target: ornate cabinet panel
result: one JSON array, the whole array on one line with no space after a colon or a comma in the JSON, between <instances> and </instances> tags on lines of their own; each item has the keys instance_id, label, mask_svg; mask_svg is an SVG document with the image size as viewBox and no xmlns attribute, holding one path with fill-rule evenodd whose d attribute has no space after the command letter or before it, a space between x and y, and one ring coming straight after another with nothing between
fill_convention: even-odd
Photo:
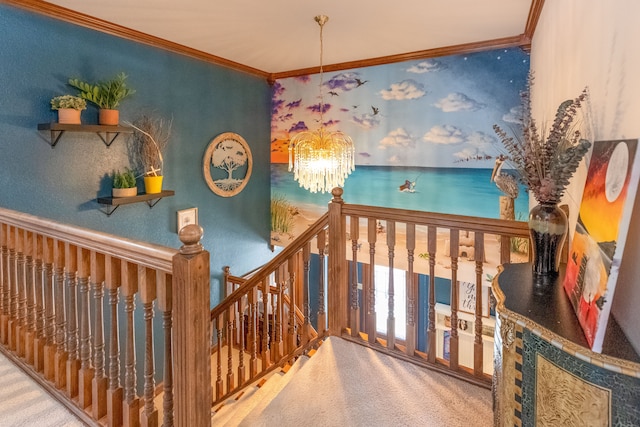
<instances>
[{"instance_id":1,"label":"ornate cabinet panel","mask_svg":"<svg viewBox=\"0 0 640 427\"><path fill-rule=\"evenodd\" d=\"M609 321L610 326L606 333L613 338L607 340L602 354L590 351L571 306L559 282L542 288L532 281L530 264L504 265L492 286L496 298L495 365L494 374L495 426L599 426L640 425L640 361L613 319Z\"/></svg>"}]
</instances>

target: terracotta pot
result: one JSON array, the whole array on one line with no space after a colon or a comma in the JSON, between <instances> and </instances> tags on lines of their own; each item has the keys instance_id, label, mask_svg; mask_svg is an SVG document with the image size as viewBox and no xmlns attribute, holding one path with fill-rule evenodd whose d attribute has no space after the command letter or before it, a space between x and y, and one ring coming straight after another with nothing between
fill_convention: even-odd
<instances>
[{"instance_id":1,"label":"terracotta pot","mask_svg":"<svg viewBox=\"0 0 640 427\"><path fill-rule=\"evenodd\" d=\"M58 123L63 124L81 124L81 110L78 110L70 108L62 108L58 110Z\"/></svg>"},{"instance_id":2,"label":"terracotta pot","mask_svg":"<svg viewBox=\"0 0 640 427\"><path fill-rule=\"evenodd\" d=\"M145 188L145 192L148 194L160 193L162 190L162 184L163 176L145 176L144 179Z\"/></svg>"},{"instance_id":3,"label":"terracotta pot","mask_svg":"<svg viewBox=\"0 0 640 427\"><path fill-rule=\"evenodd\" d=\"M134 188L112 188L112 196L115 197L127 197L136 196L137 194L137 187L132 187Z\"/></svg>"},{"instance_id":4,"label":"terracotta pot","mask_svg":"<svg viewBox=\"0 0 640 427\"><path fill-rule=\"evenodd\" d=\"M119 110L105 109L99 109L99 119L98 121L100 125L112 125L114 126L119 124Z\"/></svg>"}]
</instances>

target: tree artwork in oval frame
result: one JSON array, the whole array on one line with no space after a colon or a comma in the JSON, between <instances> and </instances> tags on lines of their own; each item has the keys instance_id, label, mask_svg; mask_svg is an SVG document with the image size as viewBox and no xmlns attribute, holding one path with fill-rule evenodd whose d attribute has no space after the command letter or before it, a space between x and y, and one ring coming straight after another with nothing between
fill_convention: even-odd
<instances>
[{"instance_id":1,"label":"tree artwork in oval frame","mask_svg":"<svg viewBox=\"0 0 640 427\"><path fill-rule=\"evenodd\" d=\"M247 184L251 175L253 163L252 156L250 149L244 138L237 134L231 132L227 132L217 136L211 141L206 150L203 159L203 171L206 182L210 189L216 194L223 197L231 197L236 195L242 191Z\"/></svg>"}]
</instances>

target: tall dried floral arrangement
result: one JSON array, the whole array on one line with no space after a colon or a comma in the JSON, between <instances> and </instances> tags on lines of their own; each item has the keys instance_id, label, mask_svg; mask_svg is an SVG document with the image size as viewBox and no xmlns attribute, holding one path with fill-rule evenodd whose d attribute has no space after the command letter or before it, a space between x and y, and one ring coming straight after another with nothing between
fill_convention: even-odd
<instances>
[{"instance_id":1,"label":"tall dried floral arrangement","mask_svg":"<svg viewBox=\"0 0 640 427\"><path fill-rule=\"evenodd\" d=\"M533 83L533 75L529 74L526 91L522 93L522 137L517 134L510 136L501 128L497 124L493 126L494 130L503 144L508 154L508 161L516 170L518 180L530 190L539 204L555 204L559 203L569 182L591 145L589 141L583 138L575 119L579 109L584 103L588 102L588 91L586 87L578 97L564 101L559 105L552 125L547 134L544 126L540 130L531 114L531 101L530 94Z\"/></svg>"},{"instance_id":2,"label":"tall dried floral arrangement","mask_svg":"<svg viewBox=\"0 0 640 427\"><path fill-rule=\"evenodd\" d=\"M163 155L166 149L171 135L172 121L159 117L143 114L134 122L125 122L134 129L134 138L135 142L133 150L133 156L142 169L144 176L158 176L162 174L164 160Z\"/></svg>"}]
</instances>

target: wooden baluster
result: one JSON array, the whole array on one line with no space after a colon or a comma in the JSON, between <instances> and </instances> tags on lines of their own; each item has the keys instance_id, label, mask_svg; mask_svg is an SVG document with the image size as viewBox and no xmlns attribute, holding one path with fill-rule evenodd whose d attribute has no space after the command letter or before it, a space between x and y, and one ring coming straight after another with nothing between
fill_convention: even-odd
<instances>
[{"instance_id":1,"label":"wooden baluster","mask_svg":"<svg viewBox=\"0 0 640 427\"><path fill-rule=\"evenodd\" d=\"M64 275L65 257L64 242L60 241L54 241L53 250L54 248L54 289L55 323L55 345L56 351L54 360L55 370L55 384L58 389L64 389L66 386L66 364L68 356L67 352L65 306L64 291Z\"/></svg>"},{"instance_id":2,"label":"wooden baluster","mask_svg":"<svg viewBox=\"0 0 640 427\"><path fill-rule=\"evenodd\" d=\"M17 263L16 240L17 231L15 227L9 227L9 278L10 294L8 330L8 346L10 350L17 350L17 338L16 333L18 317L18 301L19 299L17 277Z\"/></svg>"},{"instance_id":3,"label":"wooden baluster","mask_svg":"<svg viewBox=\"0 0 640 427\"><path fill-rule=\"evenodd\" d=\"M319 257L319 267L318 290L318 331L319 335L324 335L327 330L327 321L325 307L325 295L326 281L325 274L326 262L325 258L326 238L326 230L322 229L318 234L317 239L317 246Z\"/></svg>"},{"instance_id":4,"label":"wooden baluster","mask_svg":"<svg viewBox=\"0 0 640 427\"><path fill-rule=\"evenodd\" d=\"M427 336L428 340L428 356L427 360L431 363L435 363L436 357L436 336L435 303L436 299L435 292L435 268L436 260L437 238L437 226L428 226L427 235L427 248L429 263L429 277L428 300L428 332Z\"/></svg>"},{"instance_id":5,"label":"wooden baluster","mask_svg":"<svg viewBox=\"0 0 640 427\"><path fill-rule=\"evenodd\" d=\"M2 261L2 275L1 279L2 287L0 290L1 295L0 298L0 340L4 345L8 345L8 326L9 318L10 296L10 275L9 250L8 246L9 238L9 227L4 223L0 225L0 246Z\"/></svg>"},{"instance_id":6,"label":"wooden baluster","mask_svg":"<svg viewBox=\"0 0 640 427\"><path fill-rule=\"evenodd\" d=\"M217 364L216 379L216 400L221 398L224 393L223 381L222 376L222 354L223 332L224 324L222 314L215 319L216 345L216 360Z\"/></svg>"},{"instance_id":7,"label":"wooden baluster","mask_svg":"<svg viewBox=\"0 0 640 427\"><path fill-rule=\"evenodd\" d=\"M292 255L287 262L289 277L288 284L290 305L289 308L288 335L288 352L291 352L298 347L297 340L297 332L295 311L296 307L295 300L295 287L296 276L295 261Z\"/></svg>"},{"instance_id":8,"label":"wooden baluster","mask_svg":"<svg viewBox=\"0 0 640 427\"><path fill-rule=\"evenodd\" d=\"M395 293L394 286L394 259L395 237L395 222L387 220L386 222L387 232L387 237L388 255L389 263L388 268L389 272L388 289L388 307L387 330L387 348L395 349L395 327L394 304L394 297Z\"/></svg>"},{"instance_id":9,"label":"wooden baluster","mask_svg":"<svg viewBox=\"0 0 640 427\"><path fill-rule=\"evenodd\" d=\"M145 344L144 373L144 408L141 415L141 425L147 427L154 427L158 426L158 412L154 402L155 387L154 374L154 357L153 334L153 315L154 317L153 305L157 295L156 290L156 270L138 266L138 277L140 293L140 298L143 305L143 314L145 325Z\"/></svg>"},{"instance_id":10,"label":"wooden baluster","mask_svg":"<svg viewBox=\"0 0 640 427\"><path fill-rule=\"evenodd\" d=\"M81 248L77 248L78 268L78 303L79 325L79 335L78 342L80 361L80 368L78 372L78 404L82 408L88 408L91 404L91 380L93 380L94 372L91 362L91 327L88 320L91 316L89 302L89 277L91 273L91 251Z\"/></svg>"},{"instance_id":11,"label":"wooden baluster","mask_svg":"<svg viewBox=\"0 0 640 427\"><path fill-rule=\"evenodd\" d=\"M275 322L275 342L273 346L275 350L275 355L273 360L279 360L284 355L283 328L284 293L284 274L280 266L276 272L277 300L276 310L274 310Z\"/></svg>"},{"instance_id":12,"label":"wooden baluster","mask_svg":"<svg viewBox=\"0 0 640 427\"><path fill-rule=\"evenodd\" d=\"M484 253L484 233L476 232L474 234L475 261L476 267L476 296L475 319L474 357L474 375L481 378L483 375L483 346L482 331L483 327L482 322L483 303L482 298L482 289Z\"/></svg>"},{"instance_id":13,"label":"wooden baluster","mask_svg":"<svg viewBox=\"0 0 640 427\"><path fill-rule=\"evenodd\" d=\"M172 354L172 277L158 271L157 280L158 302L158 309L163 312L164 350L163 396L163 427L172 427L174 423L173 392L173 377Z\"/></svg>"},{"instance_id":14,"label":"wooden baluster","mask_svg":"<svg viewBox=\"0 0 640 427\"><path fill-rule=\"evenodd\" d=\"M450 369L454 370L458 369L459 354L458 321L458 283L457 278L459 243L459 230L455 229L450 229L450 247L451 269L451 291L450 296L451 318L450 355Z\"/></svg>"},{"instance_id":15,"label":"wooden baluster","mask_svg":"<svg viewBox=\"0 0 640 427\"><path fill-rule=\"evenodd\" d=\"M245 298L241 298L237 301L236 305L238 308L238 319L239 339L238 343L239 351L238 378L238 384L240 385L245 382L245 366L244 362L245 354L245 323L244 319L245 305Z\"/></svg>"},{"instance_id":16,"label":"wooden baluster","mask_svg":"<svg viewBox=\"0 0 640 427\"><path fill-rule=\"evenodd\" d=\"M89 284L89 278L91 271L91 251L81 248L77 248L78 280L78 302L79 324L79 348L80 368L78 372L78 405L82 408L87 408L92 405L92 381L94 377L94 370L91 363L91 340L90 315Z\"/></svg>"},{"instance_id":17,"label":"wooden baluster","mask_svg":"<svg viewBox=\"0 0 640 427\"><path fill-rule=\"evenodd\" d=\"M46 316L44 298L45 285L44 276L44 239L42 235L33 233L33 243L35 250L35 279L34 283L35 293L35 310L36 314L35 323L34 352L34 368L39 372L44 372L44 346L46 341L45 334Z\"/></svg>"},{"instance_id":18,"label":"wooden baluster","mask_svg":"<svg viewBox=\"0 0 640 427\"><path fill-rule=\"evenodd\" d=\"M119 295L119 288L121 284L121 261L106 254L105 259L105 286L108 291L110 311L109 371L108 376L109 385L107 392L107 425L111 427L117 426L121 426L123 421L123 390L120 383L120 360L119 337L118 305Z\"/></svg>"},{"instance_id":19,"label":"wooden baluster","mask_svg":"<svg viewBox=\"0 0 640 427\"><path fill-rule=\"evenodd\" d=\"M44 350L44 370L45 378L50 381L55 381L55 367L56 341L55 334L56 336L55 324L56 320L54 296L54 247L54 243L53 239L43 236L43 251L44 269L43 273L44 287L44 299L45 313L44 336L45 341Z\"/></svg>"},{"instance_id":20,"label":"wooden baluster","mask_svg":"<svg viewBox=\"0 0 640 427\"><path fill-rule=\"evenodd\" d=\"M262 369L265 370L271 365L270 354L270 335L269 306L270 286L268 276L262 282L262 300L263 312L262 351Z\"/></svg>"},{"instance_id":21,"label":"wooden baluster","mask_svg":"<svg viewBox=\"0 0 640 427\"><path fill-rule=\"evenodd\" d=\"M417 281L414 275L414 254L416 242L415 223L406 223L406 238L407 258L408 268L406 280L406 333L406 355L413 356L416 348L417 330L417 306L416 302L418 297L418 290Z\"/></svg>"},{"instance_id":22,"label":"wooden baluster","mask_svg":"<svg viewBox=\"0 0 640 427\"><path fill-rule=\"evenodd\" d=\"M26 347L25 342L27 310L26 279L26 267L24 234L26 230L16 228L16 234L15 238L16 242L16 280L18 293L17 314L17 320L15 336L16 338L16 351L19 356L24 357Z\"/></svg>"},{"instance_id":23,"label":"wooden baluster","mask_svg":"<svg viewBox=\"0 0 640 427\"><path fill-rule=\"evenodd\" d=\"M258 374L257 365L257 324L257 313L258 309L257 302L257 288L255 287L250 289L248 294L249 302L249 333L251 353L250 352L249 373L250 378L254 378Z\"/></svg>"},{"instance_id":24,"label":"wooden baluster","mask_svg":"<svg viewBox=\"0 0 640 427\"><path fill-rule=\"evenodd\" d=\"M311 245L308 241L303 248L303 287L302 291L304 316L303 335L302 345L306 344L311 338L310 306L309 278Z\"/></svg>"},{"instance_id":25,"label":"wooden baluster","mask_svg":"<svg viewBox=\"0 0 640 427\"><path fill-rule=\"evenodd\" d=\"M25 278L26 300L26 316L25 341L25 358L27 363L34 365L34 348L36 316L35 289L35 285L34 281L35 277L34 258L35 253L34 240L34 233L25 230L23 235L25 252L26 259L25 264Z\"/></svg>"},{"instance_id":26,"label":"wooden baluster","mask_svg":"<svg viewBox=\"0 0 640 427\"><path fill-rule=\"evenodd\" d=\"M370 260L369 263L369 271L367 295L367 302L366 331L368 335L368 342L372 344L376 343L377 339L375 296L375 248L377 237L378 228L375 218L368 218L368 236Z\"/></svg>"},{"instance_id":27,"label":"wooden baluster","mask_svg":"<svg viewBox=\"0 0 640 427\"><path fill-rule=\"evenodd\" d=\"M357 256L359 249L358 241L359 237L359 217L353 215L350 219L350 234L352 245L351 279L350 290L350 322L351 336L358 337L360 330L360 314L358 296L358 258Z\"/></svg>"},{"instance_id":28,"label":"wooden baluster","mask_svg":"<svg viewBox=\"0 0 640 427\"><path fill-rule=\"evenodd\" d=\"M231 392L234 387L233 357L233 339L235 318L234 307L235 306L231 305L227 314L228 318L227 325L227 335L226 339L227 351L227 374L226 378L227 386L227 393Z\"/></svg>"},{"instance_id":29,"label":"wooden baluster","mask_svg":"<svg viewBox=\"0 0 640 427\"><path fill-rule=\"evenodd\" d=\"M90 257L90 275L92 282L94 301L94 328L93 357L94 375L91 381L92 405L92 413L94 419L99 420L107 414L107 395L106 393L108 382L105 372L105 357L104 324L103 308L104 300L104 283L106 279L106 272L105 255L91 250Z\"/></svg>"},{"instance_id":30,"label":"wooden baluster","mask_svg":"<svg viewBox=\"0 0 640 427\"><path fill-rule=\"evenodd\" d=\"M134 427L139 425L139 399L136 393L136 369L134 321L133 315L135 306L134 299L138 289L137 265L122 260L121 269L121 286L124 299L124 308L126 325L125 346L124 382L123 411L123 422L124 426Z\"/></svg>"},{"instance_id":31,"label":"wooden baluster","mask_svg":"<svg viewBox=\"0 0 640 427\"><path fill-rule=\"evenodd\" d=\"M77 296L77 292L78 278L77 274L78 264L78 248L68 243L65 243L65 278L67 293L67 365L66 372L67 378L66 382L68 395L72 398L78 396L78 374L80 367L80 361L78 355L78 340L77 315L78 311ZM88 277L85 277L84 285L86 286L88 282ZM84 272L88 274L88 270Z\"/></svg>"}]
</instances>

